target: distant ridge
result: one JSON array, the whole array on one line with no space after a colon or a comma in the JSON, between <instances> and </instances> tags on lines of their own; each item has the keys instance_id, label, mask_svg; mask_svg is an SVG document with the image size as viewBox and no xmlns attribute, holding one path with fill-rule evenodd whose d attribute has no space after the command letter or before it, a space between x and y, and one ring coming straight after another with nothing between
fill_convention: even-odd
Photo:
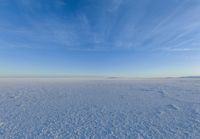
<instances>
[{"instance_id":1,"label":"distant ridge","mask_svg":"<svg viewBox=\"0 0 200 139\"><path fill-rule=\"evenodd\" d=\"M111 79L126 78L124 77L119 77L115 76L117 77L111 76L96 76L84 75L80 75L74 76L76 75L72 76L74 75L0 75L0 78L64 78L75 79L79 79L83 78L84 80L84 78L88 79L86 78L91 79Z\"/></svg>"},{"instance_id":2,"label":"distant ridge","mask_svg":"<svg viewBox=\"0 0 200 139\"><path fill-rule=\"evenodd\" d=\"M200 78L200 76L183 76L185 77L180 77L183 78Z\"/></svg>"}]
</instances>

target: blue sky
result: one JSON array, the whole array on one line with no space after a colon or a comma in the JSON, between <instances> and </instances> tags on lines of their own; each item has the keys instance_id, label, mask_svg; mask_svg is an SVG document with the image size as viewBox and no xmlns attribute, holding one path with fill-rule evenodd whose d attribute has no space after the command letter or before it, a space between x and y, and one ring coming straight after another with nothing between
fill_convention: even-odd
<instances>
[{"instance_id":1,"label":"blue sky","mask_svg":"<svg viewBox=\"0 0 200 139\"><path fill-rule=\"evenodd\" d=\"M117 76L150 77L200 75L200 0L0 0L0 75L7 75L37 74L44 75L94 75Z\"/></svg>"}]
</instances>

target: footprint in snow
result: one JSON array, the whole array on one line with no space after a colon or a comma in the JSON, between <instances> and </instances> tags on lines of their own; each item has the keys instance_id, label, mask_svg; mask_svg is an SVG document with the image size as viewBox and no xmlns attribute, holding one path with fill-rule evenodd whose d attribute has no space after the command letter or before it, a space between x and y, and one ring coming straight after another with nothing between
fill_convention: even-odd
<instances>
[{"instance_id":1,"label":"footprint in snow","mask_svg":"<svg viewBox=\"0 0 200 139\"><path fill-rule=\"evenodd\" d=\"M18 107L21 107L23 105L20 103L15 105Z\"/></svg>"},{"instance_id":2,"label":"footprint in snow","mask_svg":"<svg viewBox=\"0 0 200 139\"><path fill-rule=\"evenodd\" d=\"M0 121L0 129L4 124L4 123Z\"/></svg>"},{"instance_id":3,"label":"footprint in snow","mask_svg":"<svg viewBox=\"0 0 200 139\"><path fill-rule=\"evenodd\" d=\"M166 97L167 95L165 91L164 90L160 90L159 89L158 94L159 92L162 97Z\"/></svg>"},{"instance_id":4,"label":"footprint in snow","mask_svg":"<svg viewBox=\"0 0 200 139\"><path fill-rule=\"evenodd\" d=\"M21 95L18 94L13 95L9 96L10 99L16 99Z\"/></svg>"},{"instance_id":5,"label":"footprint in snow","mask_svg":"<svg viewBox=\"0 0 200 139\"><path fill-rule=\"evenodd\" d=\"M3 128L4 124L1 120L0 122L0 135L3 135L4 130L3 132L4 129Z\"/></svg>"},{"instance_id":6,"label":"footprint in snow","mask_svg":"<svg viewBox=\"0 0 200 139\"><path fill-rule=\"evenodd\" d=\"M166 106L168 107L168 108L172 110L179 110L180 108L174 104L170 104Z\"/></svg>"},{"instance_id":7,"label":"footprint in snow","mask_svg":"<svg viewBox=\"0 0 200 139\"><path fill-rule=\"evenodd\" d=\"M125 99L125 96L124 95L120 95L120 99Z\"/></svg>"},{"instance_id":8,"label":"footprint in snow","mask_svg":"<svg viewBox=\"0 0 200 139\"><path fill-rule=\"evenodd\" d=\"M166 113L163 111L159 111L156 113L158 117L160 117Z\"/></svg>"},{"instance_id":9,"label":"footprint in snow","mask_svg":"<svg viewBox=\"0 0 200 139\"><path fill-rule=\"evenodd\" d=\"M200 115L200 109L198 108L194 108L193 110L194 114L196 114Z\"/></svg>"},{"instance_id":10,"label":"footprint in snow","mask_svg":"<svg viewBox=\"0 0 200 139\"><path fill-rule=\"evenodd\" d=\"M140 134L138 132L137 137L137 139L144 139L144 137Z\"/></svg>"}]
</instances>

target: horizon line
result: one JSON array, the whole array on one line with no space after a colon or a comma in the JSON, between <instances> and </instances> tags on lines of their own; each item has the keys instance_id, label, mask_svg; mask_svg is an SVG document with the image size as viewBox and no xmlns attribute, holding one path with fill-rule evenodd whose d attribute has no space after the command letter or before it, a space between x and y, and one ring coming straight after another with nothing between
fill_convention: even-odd
<instances>
[{"instance_id":1,"label":"horizon line","mask_svg":"<svg viewBox=\"0 0 200 139\"><path fill-rule=\"evenodd\" d=\"M142 78L140 79L145 78L200 78L200 75L192 76L193 75L179 76L119 76L121 75L117 76L101 75L75 75L59 74L6 74L4 75L0 74L0 78L108 78L112 79L117 78Z\"/></svg>"}]
</instances>

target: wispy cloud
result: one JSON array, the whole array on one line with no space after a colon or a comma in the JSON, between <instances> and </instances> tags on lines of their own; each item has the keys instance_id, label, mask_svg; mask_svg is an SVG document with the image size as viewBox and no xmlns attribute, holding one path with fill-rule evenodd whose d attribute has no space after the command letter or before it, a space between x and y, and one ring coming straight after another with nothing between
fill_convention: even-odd
<instances>
[{"instance_id":1,"label":"wispy cloud","mask_svg":"<svg viewBox=\"0 0 200 139\"><path fill-rule=\"evenodd\" d=\"M164 49L160 49L162 50L170 52L183 52L196 51L200 51L200 48L162 48Z\"/></svg>"},{"instance_id":2,"label":"wispy cloud","mask_svg":"<svg viewBox=\"0 0 200 139\"><path fill-rule=\"evenodd\" d=\"M194 0L190 1L186 0L182 1L168 1L164 4L160 3L153 5L152 1L145 0L139 2L128 0L123 1L121 0L112 0L108 2L104 0L100 2L87 1L87 0L81 2L81 7L75 10L71 14L72 9L69 9L69 4L71 4L71 8L77 8L77 3L63 0L44 2L41 1L25 0L16 1L17 10L12 8L13 12L18 12L19 16L15 15L9 15L11 10L6 10L5 15L1 15L0 29L1 42L6 42L13 46L14 45L26 46L32 44L33 47L64 47L70 50L86 50L90 49L99 50L103 49L106 50L122 49L126 50L135 49L133 50L142 49L146 51L151 50L163 49L178 50L183 50L191 45L191 47L199 47L200 39L200 2ZM13 19L6 18L14 16ZM23 21L16 21L21 19Z\"/></svg>"}]
</instances>

